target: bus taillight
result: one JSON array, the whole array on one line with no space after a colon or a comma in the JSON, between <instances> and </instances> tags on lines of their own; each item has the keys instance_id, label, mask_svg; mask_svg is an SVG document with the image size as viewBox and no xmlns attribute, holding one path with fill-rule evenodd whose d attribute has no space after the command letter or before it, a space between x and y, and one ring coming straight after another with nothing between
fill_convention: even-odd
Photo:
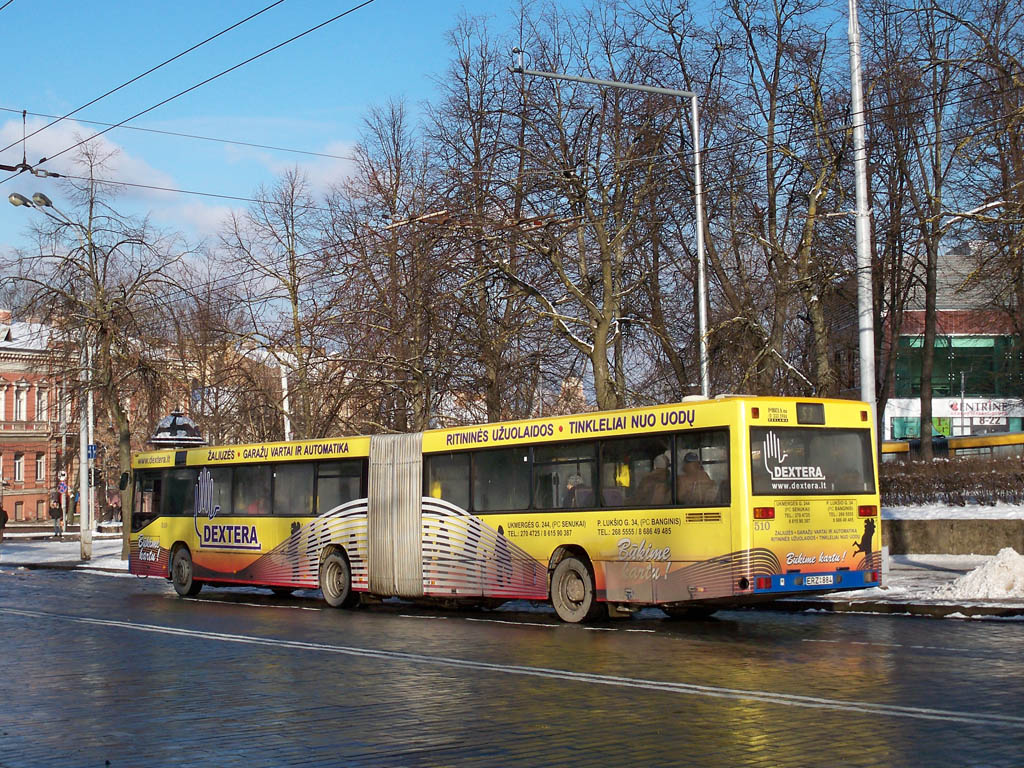
<instances>
[{"instance_id":1,"label":"bus taillight","mask_svg":"<svg viewBox=\"0 0 1024 768\"><path fill-rule=\"evenodd\" d=\"M858 513L860 517L874 517L877 513L877 507L873 505L863 505L858 507Z\"/></svg>"},{"instance_id":2,"label":"bus taillight","mask_svg":"<svg viewBox=\"0 0 1024 768\"><path fill-rule=\"evenodd\" d=\"M772 581L771 577L760 576L756 578L756 589L760 590L765 589L770 589L772 585Z\"/></svg>"},{"instance_id":3,"label":"bus taillight","mask_svg":"<svg viewBox=\"0 0 1024 768\"><path fill-rule=\"evenodd\" d=\"M772 507L755 507L753 510L753 515L754 519L763 520L774 519L775 515L775 509Z\"/></svg>"},{"instance_id":4,"label":"bus taillight","mask_svg":"<svg viewBox=\"0 0 1024 768\"><path fill-rule=\"evenodd\" d=\"M870 571L867 575L867 580L871 582L875 582L879 581L879 576L878 571Z\"/></svg>"}]
</instances>

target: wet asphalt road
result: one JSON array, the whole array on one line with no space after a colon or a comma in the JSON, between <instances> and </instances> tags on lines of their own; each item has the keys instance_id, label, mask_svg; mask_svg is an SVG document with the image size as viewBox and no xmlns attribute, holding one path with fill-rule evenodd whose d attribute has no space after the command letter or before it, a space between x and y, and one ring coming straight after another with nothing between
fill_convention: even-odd
<instances>
[{"instance_id":1,"label":"wet asphalt road","mask_svg":"<svg viewBox=\"0 0 1024 768\"><path fill-rule=\"evenodd\" d=\"M889 616L725 612L705 621L669 621L654 609L632 619L589 627L562 625L549 612L518 603L512 610L457 612L393 603L352 611L326 609L313 591L277 599L264 590L207 589L195 600L182 600L162 581L71 572L0 568L0 766L326 765L637 766L1024 766L1024 622L969 622Z\"/></svg>"}]
</instances>

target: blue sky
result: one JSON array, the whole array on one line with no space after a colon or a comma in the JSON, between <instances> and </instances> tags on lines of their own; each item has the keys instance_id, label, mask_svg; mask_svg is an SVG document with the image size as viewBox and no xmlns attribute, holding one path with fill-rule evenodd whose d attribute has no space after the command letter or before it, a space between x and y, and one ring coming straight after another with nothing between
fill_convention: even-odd
<instances>
[{"instance_id":1,"label":"blue sky","mask_svg":"<svg viewBox=\"0 0 1024 768\"><path fill-rule=\"evenodd\" d=\"M130 125L345 156L358 137L360 122L370 106L402 97L415 104L431 97L450 56L444 37L462 12L490 16L495 33L513 29L513 0L376 0L372 4L137 119ZM22 161L22 109L28 110L28 132L49 121L31 114L62 115L272 3L181 0L100 3L77 0L13 0L0 14L6 71L0 85L0 148L18 140L16 146L0 154L0 163L12 165ZM103 129L78 120L115 123L357 5L359 0L289 0L26 142L30 165L73 144L75 133L84 137ZM117 129L101 139L120 152L109 176L136 183L246 197L293 163L307 167L317 184L343 170L343 161ZM195 236L212 233L229 206L245 204L198 196L134 190L122 197L120 207L130 213L151 213L155 224ZM22 175L0 184L0 249L27 245L26 226L37 213L6 204L8 194L45 192L59 207L62 193L55 180ZM42 167L58 172L68 170L67 154Z\"/></svg>"}]
</instances>

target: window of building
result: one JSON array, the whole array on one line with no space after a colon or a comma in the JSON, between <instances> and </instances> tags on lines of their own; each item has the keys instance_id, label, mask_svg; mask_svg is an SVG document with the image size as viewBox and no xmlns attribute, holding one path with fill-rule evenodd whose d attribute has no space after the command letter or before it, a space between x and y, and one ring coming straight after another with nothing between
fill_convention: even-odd
<instances>
[{"instance_id":1,"label":"window of building","mask_svg":"<svg viewBox=\"0 0 1024 768\"><path fill-rule=\"evenodd\" d=\"M24 512L24 503L20 501L15 502L15 520L19 521L23 521L25 519Z\"/></svg>"},{"instance_id":2,"label":"window of building","mask_svg":"<svg viewBox=\"0 0 1024 768\"><path fill-rule=\"evenodd\" d=\"M37 453L36 456L35 466L36 480L37 484L43 484L45 481L45 454L41 453Z\"/></svg>"},{"instance_id":3,"label":"window of building","mask_svg":"<svg viewBox=\"0 0 1024 768\"><path fill-rule=\"evenodd\" d=\"M26 412L27 390L23 388L16 388L14 395L14 412L13 421L24 421L26 418Z\"/></svg>"},{"instance_id":4,"label":"window of building","mask_svg":"<svg viewBox=\"0 0 1024 768\"><path fill-rule=\"evenodd\" d=\"M14 461L14 481L19 482L24 482L24 454L15 454Z\"/></svg>"},{"instance_id":5,"label":"window of building","mask_svg":"<svg viewBox=\"0 0 1024 768\"><path fill-rule=\"evenodd\" d=\"M1020 339L1009 336L938 336L936 340L932 379L933 397L983 396L988 397L1018 395L1024 382L1024 359ZM923 336L899 338L896 353L894 393L896 397L914 397L920 395L920 379L923 354Z\"/></svg>"},{"instance_id":6,"label":"window of building","mask_svg":"<svg viewBox=\"0 0 1024 768\"><path fill-rule=\"evenodd\" d=\"M36 389L35 416L35 421L46 421L49 417L48 411L49 407L48 396L48 390L42 387Z\"/></svg>"},{"instance_id":7,"label":"window of building","mask_svg":"<svg viewBox=\"0 0 1024 768\"><path fill-rule=\"evenodd\" d=\"M45 501L41 500L36 500L36 520L43 520L47 518L47 511Z\"/></svg>"}]
</instances>

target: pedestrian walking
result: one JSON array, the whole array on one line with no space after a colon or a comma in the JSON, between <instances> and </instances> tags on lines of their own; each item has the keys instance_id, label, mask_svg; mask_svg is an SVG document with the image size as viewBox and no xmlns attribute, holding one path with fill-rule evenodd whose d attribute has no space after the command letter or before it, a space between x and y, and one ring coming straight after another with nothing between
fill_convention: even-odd
<instances>
[{"instance_id":1,"label":"pedestrian walking","mask_svg":"<svg viewBox=\"0 0 1024 768\"><path fill-rule=\"evenodd\" d=\"M62 539L62 515L60 506L51 501L49 508L49 515L53 522L55 539Z\"/></svg>"}]
</instances>

